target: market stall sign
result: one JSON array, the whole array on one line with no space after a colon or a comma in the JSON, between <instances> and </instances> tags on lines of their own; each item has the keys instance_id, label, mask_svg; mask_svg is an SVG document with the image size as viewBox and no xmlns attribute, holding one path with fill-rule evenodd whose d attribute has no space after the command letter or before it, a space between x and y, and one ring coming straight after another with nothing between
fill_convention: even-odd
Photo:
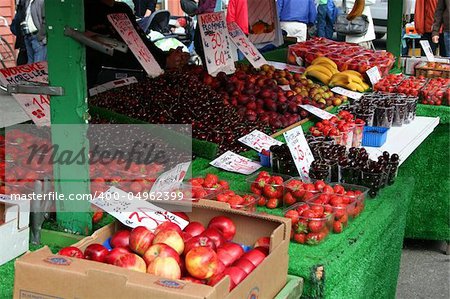
<instances>
[{"instance_id":1,"label":"market stall sign","mask_svg":"<svg viewBox=\"0 0 450 299\"><path fill-rule=\"evenodd\" d=\"M371 82L372 86L374 86L377 82L381 80L381 75L377 66L374 66L366 71L366 73L368 76Z\"/></svg>"},{"instance_id":2,"label":"market stall sign","mask_svg":"<svg viewBox=\"0 0 450 299\"><path fill-rule=\"evenodd\" d=\"M224 72L227 74L231 74L235 72L235 67L232 55L229 41L230 37L229 36L225 19L225 14L221 11L216 13L212 13L202 14L198 16L198 21L203 44L208 73L213 76L215 76L220 72Z\"/></svg>"},{"instance_id":3,"label":"market stall sign","mask_svg":"<svg viewBox=\"0 0 450 299\"><path fill-rule=\"evenodd\" d=\"M163 173L157 178L151 189L151 192L164 192L173 190L178 187L185 177L191 162L186 162L184 163L180 163L170 170Z\"/></svg>"},{"instance_id":4,"label":"market stall sign","mask_svg":"<svg viewBox=\"0 0 450 299\"><path fill-rule=\"evenodd\" d=\"M290 72L302 74L305 72L305 68L300 66L296 66L284 63L272 61L267 61L268 64L274 67L279 70L287 70Z\"/></svg>"},{"instance_id":5,"label":"market stall sign","mask_svg":"<svg viewBox=\"0 0 450 299\"><path fill-rule=\"evenodd\" d=\"M313 114L322 119L329 119L333 117L334 115L324 110L308 104L304 104L306 105L298 105L302 108Z\"/></svg>"},{"instance_id":6,"label":"market stall sign","mask_svg":"<svg viewBox=\"0 0 450 299\"><path fill-rule=\"evenodd\" d=\"M435 62L435 58L428 40L420 40L420 42L422 49L423 49L428 61L431 62Z\"/></svg>"},{"instance_id":7,"label":"market stall sign","mask_svg":"<svg viewBox=\"0 0 450 299\"><path fill-rule=\"evenodd\" d=\"M240 142L248 146L258 152L260 152L263 150L269 150L272 145L279 145L283 144L283 143L262 132L258 130L255 130L250 133L238 139Z\"/></svg>"},{"instance_id":8,"label":"market stall sign","mask_svg":"<svg viewBox=\"0 0 450 299\"><path fill-rule=\"evenodd\" d=\"M46 61L39 62L5 69L0 69L0 80L3 86L10 84L12 85L27 82L48 84L48 66ZM12 95L26 113L37 126L46 126L50 125L50 96L43 94L18 94L14 93Z\"/></svg>"},{"instance_id":9,"label":"market stall sign","mask_svg":"<svg viewBox=\"0 0 450 299\"><path fill-rule=\"evenodd\" d=\"M185 220L157 206L152 204L141 197L135 197L131 194L115 187L111 187L101 195L91 200L91 203L103 210L130 228L134 228L140 226L146 226L149 230L154 231L158 225L164 222L170 221L178 225L183 229L187 226L188 222Z\"/></svg>"},{"instance_id":10,"label":"market stall sign","mask_svg":"<svg viewBox=\"0 0 450 299\"><path fill-rule=\"evenodd\" d=\"M262 65L267 64L266 60L259 51L244 33L240 27L234 22L228 23L228 31L231 38L233 42L244 55L254 68L259 69Z\"/></svg>"},{"instance_id":11,"label":"market stall sign","mask_svg":"<svg viewBox=\"0 0 450 299\"><path fill-rule=\"evenodd\" d=\"M129 47L134 55L140 63L146 72L150 77L156 77L162 74L163 71L139 35L128 17L125 13L117 13L115 14L109 14L107 17L109 21L114 27L124 41Z\"/></svg>"},{"instance_id":12,"label":"market stall sign","mask_svg":"<svg viewBox=\"0 0 450 299\"><path fill-rule=\"evenodd\" d=\"M363 95L362 93L351 91L347 89L340 87L335 87L331 89L331 91L338 94L343 95L356 100L360 99Z\"/></svg>"},{"instance_id":13,"label":"market stall sign","mask_svg":"<svg viewBox=\"0 0 450 299\"><path fill-rule=\"evenodd\" d=\"M92 96L105 92L112 89L132 84L138 82L136 78L133 75L132 77L124 78L108 82L89 89L89 95Z\"/></svg>"},{"instance_id":14,"label":"market stall sign","mask_svg":"<svg viewBox=\"0 0 450 299\"><path fill-rule=\"evenodd\" d=\"M239 173L247 175L251 174L257 170L262 167L259 163L254 162L250 159L239 155L230 151L227 151L219 157L209 163L211 165L218 168L223 169L227 171Z\"/></svg>"},{"instance_id":15,"label":"market stall sign","mask_svg":"<svg viewBox=\"0 0 450 299\"><path fill-rule=\"evenodd\" d=\"M309 169L311 164L314 160L311 150L307 142L305 137L301 126L300 126L288 131L283 134L292 156L298 172L304 181L309 181Z\"/></svg>"}]
</instances>

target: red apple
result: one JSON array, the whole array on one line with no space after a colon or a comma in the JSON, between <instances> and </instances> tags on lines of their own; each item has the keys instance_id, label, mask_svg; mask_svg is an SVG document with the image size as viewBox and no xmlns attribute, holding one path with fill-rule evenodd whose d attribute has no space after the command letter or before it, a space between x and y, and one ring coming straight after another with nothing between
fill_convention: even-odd
<instances>
[{"instance_id":1,"label":"red apple","mask_svg":"<svg viewBox=\"0 0 450 299\"><path fill-rule=\"evenodd\" d=\"M124 254L132 253L127 249L122 247L116 247L118 248L114 248L106 255L105 260L104 262L108 264L114 264L114 263L118 257Z\"/></svg>"},{"instance_id":2,"label":"red apple","mask_svg":"<svg viewBox=\"0 0 450 299\"><path fill-rule=\"evenodd\" d=\"M228 267L232 265L236 260L229 254L227 250L218 248L220 249L217 250L217 255L219 259L224 265L226 267Z\"/></svg>"},{"instance_id":3,"label":"red apple","mask_svg":"<svg viewBox=\"0 0 450 299\"><path fill-rule=\"evenodd\" d=\"M233 221L229 218L225 216L216 216L210 220L209 225L208 223L208 228L214 228L221 232L226 241L230 241L232 240L236 232L236 227Z\"/></svg>"},{"instance_id":4,"label":"red apple","mask_svg":"<svg viewBox=\"0 0 450 299\"><path fill-rule=\"evenodd\" d=\"M87 259L100 262L104 262L106 256L109 252L107 248L100 244L91 244L85 249L84 254L84 258Z\"/></svg>"},{"instance_id":5,"label":"red apple","mask_svg":"<svg viewBox=\"0 0 450 299\"><path fill-rule=\"evenodd\" d=\"M247 275L251 273L256 267L255 265L248 260L246 259L240 259L233 265L243 270Z\"/></svg>"},{"instance_id":6,"label":"red apple","mask_svg":"<svg viewBox=\"0 0 450 299\"><path fill-rule=\"evenodd\" d=\"M131 270L145 273L146 271L146 265L144 261L141 257L137 255L132 253L127 253L129 254L122 254L117 257L113 264L113 265L117 266Z\"/></svg>"},{"instance_id":7,"label":"red apple","mask_svg":"<svg viewBox=\"0 0 450 299\"><path fill-rule=\"evenodd\" d=\"M152 242L155 236L152 232L145 227L144 226L140 226L133 229L130 234L129 241L129 246L131 250L138 254L142 256L152 244Z\"/></svg>"},{"instance_id":8,"label":"red apple","mask_svg":"<svg viewBox=\"0 0 450 299\"><path fill-rule=\"evenodd\" d=\"M147 271L147 273L163 277L163 278L172 279L180 279L181 277L181 272L180 267L178 263L174 258L170 257L158 257L148 266Z\"/></svg>"},{"instance_id":9,"label":"red apple","mask_svg":"<svg viewBox=\"0 0 450 299\"><path fill-rule=\"evenodd\" d=\"M167 245L162 243L158 243L151 246L150 247L145 253L143 257L143 258L147 265L151 265L149 264L154 261L157 257L170 257L174 258L180 265L180 257L178 253L171 247Z\"/></svg>"},{"instance_id":10,"label":"red apple","mask_svg":"<svg viewBox=\"0 0 450 299\"><path fill-rule=\"evenodd\" d=\"M215 244L216 248L220 247L225 241L223 236L217 229L213 228L207 228L201 235L201 236L205 236L211 239Z\"/></svg>"},{"instance_id":11,"label":"red apple","mask_svg":"<svg viewBox=\"0 0 450 299\"><path fill-rule=\"evenodd\" d=\"M188 233L193 237L195 237L199 235L205 231L205 227L199 222L197 222L193 221L195 222L190 222L184 229L184 231Z\"/></svg>"},{"instance_id":12,"label":"red apple","mask_svg":"<svg viewBox=\"0 0 450 299\"><path fill-rule=\"evenodd\" d=\"M155 229L154 233L155 235L159 233L160 231L167 230L174 230L180 234L181 234L182 231L180 227L176 224L172 222L168 221L162 223Z\"/></svg>"},{"instance_id":13,"label":"red apple","mask_svg":"<svg viewBox=\"0 0 450 299\"><path fill-rule=\"evenodd\" d=\"M186 254L192 249L198 247L209 247L214 250L216 250L216 247L214 241L209 238L205 236L200 236L202 235L191 238L188 242L185 243L184 254Z\"/></svg>"},{"instance_id":14,"label":"red apple","mask_svg":"<svg viewBox=\"0 0 450 299\"><path fill-rule=\"evenodd\" d=\"M181 236L184 242L185 243L191 239L192 237L193 236L188 233L183 231L181 234Z\"/></svg>"},{"instance_id":15,"label":"red apple","mask_svg":"<svg viewBox=\"0 0 450 299\"><path fill-rule=\"evenodd\" d=\"M78 248L73 246L69 246L69 247L62 248L58 253L60 255L77 258L83 258L83 252Z\"/></svg>"},{"instance_id":16,"label":"red apple","mask_svg":"<svg viewBox=\"0 0 450 299\"><path fill-rule=\"evenodd\" d=\"M248 260L255 265L256 268L265 258L267 256L261 251L256 249L252 249L244 254L242 257L242 259L246 259Z\"/></svg>"},{"instance_id":17,"label":"red apple","mask_svg":"<svg viewBox=\"0 0 450 299\"><path fill-rule=\"evenodd\" d=\"M129 246L129 240L130 232L127 230L119 230L113 235L110 241L110 244L112 248L121 247L125 247L125 248Z\"/></svg>"},{"instance_id":18,"label":"red apple","mask_svg":"<svg viewBox=\"0 0 450 299\"><path fill-rule=\"evenodd\" d=\"M173 214L189 222L190 222L189 216L186 213L182 212L172 212L172 214Z\"/></svg>"},{"instance_id":19,"label":"red apple","mask_svg":"<svg viewBox=\"0 0 450 299\"><path fill-rule=\"evenodd\" d=\"M266 247L268 250L270 247L270 237L262 237L260 238L255 242L254 247Z\"/></svg>"},{"instance_id":20,"label":"red apple","mask_svg":"<svg viewBox=\"0 0 450 299\"><path fill-rule=\"evenodd\" d=\"M238 284L244 280L247 275L243 270L237 267L229 267L228 269L227 267L223 273L224 274L230 276L230 290L234 289Z\"/></svg>"},{"instance_id":21,"label":"red apple","mask_svg":"<svg viewBox=\"0 0 450 299\"><path fill-rule=\"evenodd\" d=\"M179 254L183 253L184 249L184 242L181 236L177 231L173 230L161 230L156 234L154 239L153 240L153 244L162 243L166 244L171 247Z\"/></svg>"},{"instance_id":22,"label":"red apple","mask_svg":"<svg viewBox=\"0 0 450 299\"><path fill-rule=\"evenodd\" d=\"M205 284L205 281L200 280L192 277L190 276L185 276L187 277L182 277L181 280L186 281L187 281L199 284Z\"/></svg>"},{"instance_id":23,"label":"red apple","mask_svg":"<svg viewBox=\"0 0 450 299\"><path fill-rule=\"evenodd\" d=\"M244 253L244 252L243 248L239 245L235 243L231 242L228 242L223 244L220 248L218 248L217 252L219 259L226 265L224 266L229 266L232 264L241 257Z\"/></svg>"},{"instance_id":24,"label":"red apple","mask_svg":"<svg viewBox=\"0 0 450 299\"><path fill-rule=\"evenodd\" d=\"M185 261L186 265L186 269L190 275L196 278L201 279L208 279L216 273L218 266L219 260L215 251L208 247L198 247L191 250L186 254Z\"/></svg>"},{"instance_id":25,"label":"red apple","mask_svg":"<svg viewBox=\"0 0 450 299\"><path fill-rule=\"evenodd\" d=\"M210 286L214 286L222 280L225 276L226 275L222 272L221 272L217 274L216 274L209 279L208 280L208 285ZM231 278L229 278L230 280L231 282ZM231 289L232 288L228 289L231 290Z\"/></svg>"}]
</instances>

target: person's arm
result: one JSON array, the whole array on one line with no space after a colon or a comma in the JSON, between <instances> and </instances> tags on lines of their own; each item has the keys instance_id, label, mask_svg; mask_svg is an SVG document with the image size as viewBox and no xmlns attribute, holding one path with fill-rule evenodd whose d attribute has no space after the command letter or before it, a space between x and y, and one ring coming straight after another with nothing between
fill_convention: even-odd
<instances>
[{"instance_id":1,"label":"person's arm","mask_svg":"<svg viewBox=\"0 0 450 299\"><path fill-rule=\"evenodd\" d=\"M156 8L156 0L147 0L146 3L146 10L144 16L144 17L148 17L149 16L154 12L155 12Z\"/></svg>"},{"instance_id":2,"label":"person's arm","mask_svg":"<svg viewBox=\"0 0 450 299\"><path fill-rule=\"evenodd\" d=\"M439 39L439 33L441 26L443 22L443 13L445 9L445 5L444 0L438 0L437 6L435 12L434 18L434 22L432 26L432 40L434 43L438 43Z\"/></svg>"},{"instance_id":3,"label":"person's arm","mask_svg":"<svg viewBox=\"0 0 450 299\"><path fill-rule=\"evenodd\" d=\"M228 23L235 22L236 20L236 5L235 0L230 0L228 4L227 10L226 21Z\"/></svg>"}]
</instances>

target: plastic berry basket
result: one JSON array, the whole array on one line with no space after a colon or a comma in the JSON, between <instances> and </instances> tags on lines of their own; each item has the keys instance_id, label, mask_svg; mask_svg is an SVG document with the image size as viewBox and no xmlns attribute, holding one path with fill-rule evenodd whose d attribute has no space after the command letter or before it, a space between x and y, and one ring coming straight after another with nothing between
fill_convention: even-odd
<instances>
[{"instance_id":1,"label":"plastic berry basket","mask_svg":"<svg viewBox=\"0 0 450 299\"><path fill-rule=\"evenodd\" d=\"M218 193L213 197L205 200L212 200L220 202L227 205L228 208L244 211L252 213L256 212L256 209L257 203L260 198L260 196L248 192L244 192L228 190L222 190L222 191ZM232 192L232 194L234 194L229 196L230 201L226 202L222 201L219 201L221 195L225 195L228 192ZM242 198L242 202L235 202L230 198L234 196L238 196Z\"/></svg>"},{"instance_id":2,"label":"plastic berry basket","mask_svg":"<svg viewBox=\"0 0 450 299\"><path fill-rule=\"evenodd\" d=\"M389 128L381 127L374 127L366 126L364 128L362 142L362 146L377 147L381 147L386 141Z\"/></svg>"}]
</instances>

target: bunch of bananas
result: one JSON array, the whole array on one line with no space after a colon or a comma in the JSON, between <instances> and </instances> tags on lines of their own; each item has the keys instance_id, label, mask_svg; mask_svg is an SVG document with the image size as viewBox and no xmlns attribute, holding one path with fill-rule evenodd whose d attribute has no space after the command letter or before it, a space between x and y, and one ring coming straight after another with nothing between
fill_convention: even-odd
<instances>
[{"instance_id":1,"label":"bunch of bananas","mask_svg":"<svg viewBox=\"0 0 450 299\"><path fill-rule=\"evenodd\" d=\"M369 85L365 82L363 76L358 72L351 70L345 70L347 71L340 72L333 75L329 82L330 87L338 86L346 88L353 91L363 92L369 89Z\"/></svg>"},{"instance_id":2,"label":"bunch of bananas","mask_svg":"<svg viewBox=\"0 0 450 299\"><path fill-rule=\"evenodd\" d=\"M312 61L311 65L305 70L305 75L312 77L327 85L329 84L330 80L335 74L339 73L336 63L332 60L328 58L324 57L319 57Z\"/></svg>"}]
</instances>

